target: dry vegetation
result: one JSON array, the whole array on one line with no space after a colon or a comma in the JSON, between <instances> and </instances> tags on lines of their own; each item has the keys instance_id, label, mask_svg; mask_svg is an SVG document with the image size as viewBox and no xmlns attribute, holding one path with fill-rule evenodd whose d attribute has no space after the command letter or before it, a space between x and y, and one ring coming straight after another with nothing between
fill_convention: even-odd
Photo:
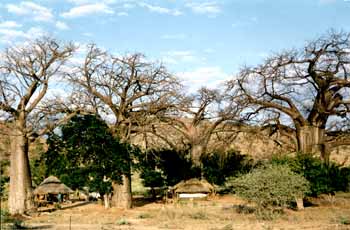
<instances>
[{"instance_id":1,"label":"dry vegetation","mask_svg":"<svg viewBox=\"0 0 350 230\"><path fill-rule=\"evenodd\" d=\"M235 205L239 205L246 204L246 202L232 195L228 195L220 197L215 197L205 201L181 201L175 204L171 203L156 202L150 203L136 202L136 206L133 210L111 209L104 209L103 206L96 203L91 203L52 212L43 212L29 220L25 221L25 226L30 227L40 227L43 229L53 229L62 230L69 229L71 220L71 230L80 229L145 229L204 229L219 230L242 229L350 229L350 195L341 193L333 197L324 196L320 198L311 200L313 205L302 211L285 210L285 215L272 221L266 221L257 219L254 214L240 214L236 212Z\"/></svg>"}]
</instances>

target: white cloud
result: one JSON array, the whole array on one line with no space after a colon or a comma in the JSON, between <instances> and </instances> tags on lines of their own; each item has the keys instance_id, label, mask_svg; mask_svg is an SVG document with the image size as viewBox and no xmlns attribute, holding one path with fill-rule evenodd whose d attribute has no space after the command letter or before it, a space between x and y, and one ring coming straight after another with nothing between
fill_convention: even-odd
<instances>
[{"instance_id":1,"label":"white cloud","mask_svg":"<svg viewBox=\"0 0 350 230\"><path fill-rule=\"evenodd\" d=\"M4 21L0 23L0 28L17 28L22 27L22 25L17 23L18 22L12 21Z\"/></svg>"},{"instance_id":2,"label":"white cloud","mask_svg":"<svg viewBox=\"0 0 350 230\"><path fill-rule=\"evenodd\" d=\"M161 39L170 40L182 40L186 39L187 36L186 35L181 33L182 34L165 34L161 36Z\"/></svg>"},{"instance_id":3,"label":"white cloud","mask_svg":"<svg viewBox=\"0 0 350 230\"><path fill-rule=\"evenodd\" d=\"M210 67L200 67L191 71L183 72L178 74L179 77L184 80L186 86L188 86L190 91L195 91L195 90L200 88L201 87L206 86L210 88L214 88L225 81L231 78L230 77L230 76L221 69L222 68L217 66L214 66Z\"/></svg>"},{"instance_id":4,"label":"white cloud","mask_svg":"<svg viewBox=\"0 0 350 230\"><path fill-rule=\"evenodd\" d=\"M23 1L19 4L7 4L6 7L8 12L11 13L18 15L24 16L28 16L28 18L32 18L36 21L52 21L54 17L51 9L45 7L35 3L28 1Z\"/></svg>"},{"instance_id":5,"label":"white cloud","mask_svg":"<svg viewBox=\"0 0 350 230\"><path fill-rule=\"evenodd\" d=\"M70 29L68 25L66 23L61 21L57 21L55 25L57 29L58 28L60 30L69 30Z\"/></svg>"},{"instance_id":6,"label":"white cloud","mask_svg":"<svg viewBox=\"0 0 350 230\"><path fill-rule=\"evenodd\" d=\"M187 50L181 51L172 51L166 52L163 58L162 59L165 63L172 64L177 64L181 62L188 62L186 63L193 62L198 62L201 60L197 57L196 57L192 51L185 51Z\"/></svg>"},{"instance_id":7,"label":"white cloud","mask_svg":"<svg viewBox=\"0 0 350 230\"><path fill-rule=\"evenodd\" d=\"M13 29L14 28L0 28L0 40L2 43L6 43L10 44L17 41L17 39L31 39L39 37L44 35L45 34L44 30L40 27L31 27L30 29L26 31Z\"/></svg>"},{"instance_id":8,"label":"white cloud","mask_svg":"<svg viewBox=\"0 0 350 230\"><path fill-rule=\"evenodd\" d=\"M123 8L127 9L131 9L135 7L135 5L133 4L128 3L124 3L123 6Z\"/></svg>"},{"instance_id":9,"label":"white cloud","mask_svg":"<svg viewBox=\"0 0 350 230\"><path fill-rule=\"evenodd\" d=\"M109 4L116 3L116 0L67 0L67 1L76 5L94 4L99 3Z\"/></svg>"},{"instance_id":10,"label":"white cloud","mask_svg":"<svg viewBox=\"0 0 350 230\"><path fill-rule=\"evenodd\" d=\"M0 36L2 40L6 41L10 41L12 39L10 38L26 37L26 35L23 31L19 30L4 28L0 28Z\"/></svg>"},{"instance_id":11,"label":"white cloud","mask_svg":"<svg viewBox=\"0 0 350 230\"><path fill-rule=\"evenodd\" d=\"M33 38L40 37L46 34L46 32L40 27L32 27L27 31L26 35L27 33L28 38L32 39Z\"/></svg>"},{"instance_id":12,"label":"white cloud","mask_svg":"<svg viewBox=\"0 0 350 230\"><path fill-rule=\"evenodd\" d=\"M195 13L200 14L204 14L209 16L210 17L214 17L218 14L221 13L221 9L217 2L200 2L194 3L196 2L189 2L191 3L187 3L185 6L189 8Z\"/></svg>"},{"instance_id":13,"label":"white cloud","mask_svg":"<svg viewBox=\"0 0 350 230\"><path fill-rule=\"evenodd\" d=\"M142 7L144 7L150 11L153 12L161 14L166 14L174 16L179 16L183 14L182 12L176 9L171 9L155 5L153 5L145 3L140 3L139 5Z\"/></svg>"},{"instance_id":14,"label":"white cloud","mask_svg":"<svg viewBox=\"0 0 350 230\"><path fill-rule=\"evenodd\" d=\"M103 3L97 3L93 4L88 4L75 7L72 8L67 12L62 13L61 16L67 18L75 18L89 15L96 14L101 14L99 13L106 14L113 14L114 12L107 4Z\"/></svg>"}]
</instances>

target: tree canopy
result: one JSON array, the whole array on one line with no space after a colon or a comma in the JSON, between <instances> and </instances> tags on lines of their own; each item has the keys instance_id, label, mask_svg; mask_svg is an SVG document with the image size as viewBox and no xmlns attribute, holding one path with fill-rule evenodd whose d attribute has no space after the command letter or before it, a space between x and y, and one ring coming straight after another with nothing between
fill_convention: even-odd
<instances>
[{"instance_id":1,"label":"tree canopy","mask_svg":"<svg viewBox=\"0 0 350 230\"><path fill-rule=\"evenodd\" d=\"M127 166L130 160L128 157L131 151L136 150L127 144L121 142L113 136L107 124L98 117L94 115L77 115L71 119L68 123L59 127L59 134L51 134L48 139L49 148L44 157L47 167L47 175L58 175L62 181L73 188L78 188L89 187L89 190L98 192L102 194L110 193L112 188L112 182L122 183L121 176L127 172Z\"/></svg>"},{"instance_id":2,"label":"tree canopy","mask_svg":"<svg viewBox=\"0 0 350 230\"><path fill-rule=\"evenodd\" d=\"M231 81L231 89L238 90L241 101L247 104L246 119L251 120L255 118L262 120L267 124L271 125L294 140L296 145L296 150L310 153L319 151L324 159L328 158L328 148L336 145L347 144L349 139L333 139L328 135L326 131L342 130L344 124L348 124L350 108L350 83L349 78L350 56L350 33L338 33L333 31L328 34L308 43L304 48L288 50L271 56L262 64L255 67L245 67L239 74L237 80Z\"/></svg>"}]
</instances>

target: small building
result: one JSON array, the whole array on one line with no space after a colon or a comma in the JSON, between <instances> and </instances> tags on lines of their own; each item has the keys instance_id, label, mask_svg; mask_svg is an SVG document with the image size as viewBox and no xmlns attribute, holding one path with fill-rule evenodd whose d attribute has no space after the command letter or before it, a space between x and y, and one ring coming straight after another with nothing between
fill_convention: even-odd
<instances>
[{"instance_id":1,"label":"small building","mask_svg":"<svg viewBox=\"0 0 350 230\"><path fill-rule=\"evenodd\" d=\"M73 193L74 191L60 181L57 177L53 176L50 176L43 181L33 192L34 196L34 200L40 207L40 204L45 204L64 201L69 198L69 194Z\"/></svg>"},{"instance_id":2,"label":"small building","mask_svg":"<svg viewBox=\"0 0 350 230\"><path fill-rule=\"evenodd\" d=\"M176 198L191 198L189 199L198 198L205 198L209 195L214 193L215 191L214 186L205 180L201 180L194 178L193 179L182 181L174 186L172 189L174 194Z\"/></svg>"}]
</instances>

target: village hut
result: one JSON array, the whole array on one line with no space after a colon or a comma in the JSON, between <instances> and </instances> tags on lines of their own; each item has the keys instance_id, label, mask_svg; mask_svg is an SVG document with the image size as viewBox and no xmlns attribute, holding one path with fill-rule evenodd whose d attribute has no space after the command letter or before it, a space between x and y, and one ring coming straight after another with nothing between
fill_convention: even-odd
<instances>
[{"instance_id":1,"label":"village hut","mask_svg":"<svg viewBox=\"0 0 350 230\"><path fill-rule=\"evenodd\" d=\"M68 197L70 193L73 193L73 190L61 182L58 178L54 176L50 176L43 181L33 192L35 196L35 200L40 203L41 202L60 202L64 200Z\"/></svg>"},{"instance_id":2,"label":"village hut","mask_svg":"<svg viewBox=\"0 0 350 230\"><path fill-rule=\"evenodd\" d=\"M207 181L203 179L204 180L198 180L200 179L193 178L193 179L182 181L174 186L172 189L174 194L176 198L204 198L211 194L215 192L214 186L212 185Z\"/></svg>"}]
</instances>

